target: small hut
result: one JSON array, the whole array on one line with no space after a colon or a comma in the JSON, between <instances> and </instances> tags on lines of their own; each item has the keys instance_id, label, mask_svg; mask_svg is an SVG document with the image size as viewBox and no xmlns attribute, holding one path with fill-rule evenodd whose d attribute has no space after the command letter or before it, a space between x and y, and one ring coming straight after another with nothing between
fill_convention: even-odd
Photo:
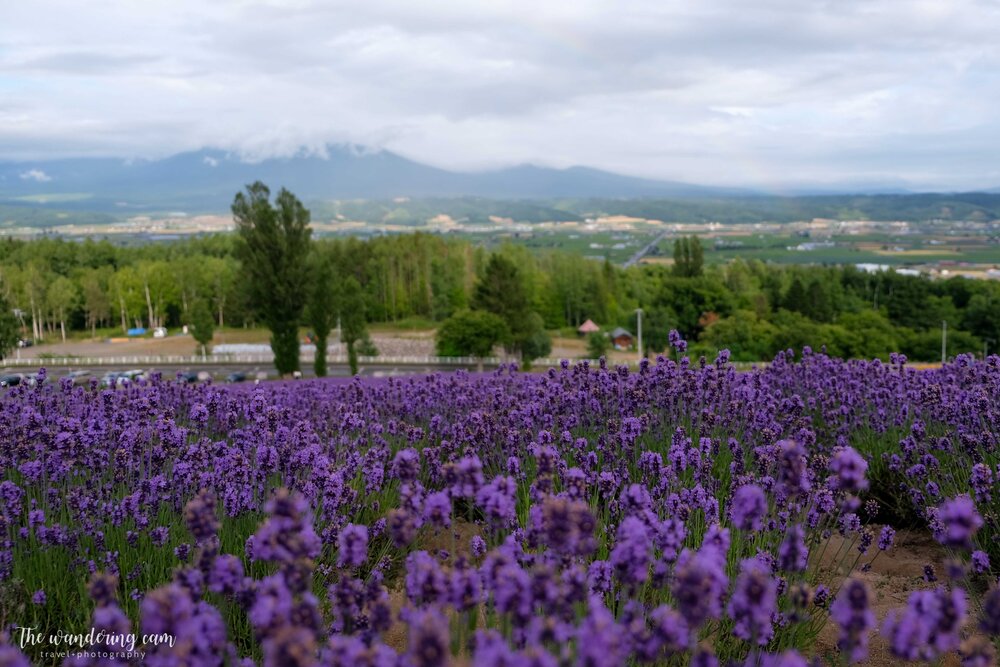
<instances>
[{"instance_id":1,"label":"small hut","mask_svg":"<svg viewBox=\"0 0 1000 667\"><path fill-rule=\"evenodd\" d=\"M619 327L612 331L610 336L615 349L622 350L630 349L634 345L634 340L632 334L623 328Z\"/></svg>"},{"instance_id":2,"label":"small hut","mask_svg":"<svg viewBox=\"0 0 1000 667\"><path fill-rule=\"evenodd\" d=\"M600 331L600 327L591 320L587 319L577 330L578 334L581 336L586 336L592 333Z\"/></svg>"}]
</instances>

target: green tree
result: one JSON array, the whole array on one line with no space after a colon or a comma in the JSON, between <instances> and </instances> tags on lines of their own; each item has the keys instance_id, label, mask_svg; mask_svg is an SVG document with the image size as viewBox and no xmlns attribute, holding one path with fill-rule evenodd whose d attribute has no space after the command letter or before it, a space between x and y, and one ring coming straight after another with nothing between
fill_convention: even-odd
<instances>
[{"instance_id":1,"label":"green tree","mask_svg":"<svg viewBox=\"0 0 1000 667\"><path fill-rule=\"evenodd\" d=\"M110 266L100 268L86 269L80 276L79 281L82 293L83 307L86 314L86 323L91 329L91 336L96 338L96 329L99 323L105 322L111 315L111 302L108 295L108 280L111 274Z\"/></svg>"},{"instance_id":2,"label":"green tree","mask_svg":"<svg viewBox=\"0 0 1000 667\"><path fill-rule=\"evenodd\" d=\"M536 359L548 356L552 349L551 337L544 327L544 322L541 316L535 312L531 312L529 316L528 332L518 341L522 362L525 369L530 368L531 362Z\"/></svg>"},{"instance_id":3,"label":"green tree","mask_svg":"<svg viewBox=\"0 0 1000 667\"><path fill-rule=\"evenodd\" d=\"M516 265L509 259L499 254L491 255L480 280L476 285L472 304L474 309L487 311L496 315L504 321L514 334L526 328L524 323L530 311L527 292Z\"/></svg>"},{"instance_id":4,"label":"green tree","mask_svg":"<svg viewBox=\"0 0 1000 667\"><path fill-rule=\"evenodd\" d=\"M713 350L729 349L732 361L768 361L774 356L776 327L768 321L760 319L755 312L745 310L735 312L732 316L718 320L705 329L699 340L709 345Z\"/></svg>"},{"instance_id":5,"label":"green tree","mask_svg":"<svg viewBox=\"0 0 1000 667\"><path fill-rule=\"evenodd\" d=\"M702 275L704 261L702 245L698 237L694 236L676 238L674 245L674 259L673 272L676 277L697 277Z\"/></svg>"},{"instance_id":6,"label":"green tree","mask_svg":"<svg viewBox=\"0 0 1000 667\"><path fill-rule=\"evenodd\" d=\"M540 316L532 310L526 287L517 267L511 260L501 254L493 254L486 265L482 278L476 286L473 301L474 309L483 310L495 314L506 324L510 332L510 337L506 343L510 349L521 355L523 361L530 364L531 360L547 354L551 349L551 342L544 328L544 322Z\"/></svg>"},{"instance_id":7,"label":"green tree","mask_svg":"<svg viewBox=\"0 0 1000 667\"><path fill-rule=\"evenodd\" d=\"M710 313L722 318L727 316L733 311L733 297L720 280L710 274L695 278L684 278L668 277L664 279L653 305L661 311L665 310L673 314L673 322L669 328L675 328L689 340L695 340L700 333L706 320L705 316ZM655 323L651 318L648 323L651 331Z\"/></svg>"},{"instance_id":8,"label":"green tree","mask_svg":"<svg viewBox=\"0 0 1000 667\"><path fill-rule=\"evenodd\" d=\"M282 188L272 206L269 188L258 180L236 195L232 207L240 241L238 249L246 279L245 283L261 319L271 332L271 343L277 370L283 375L299 370L299 349L298 328L308 296L308 272L307 259L311 245L310 213L292 193Z\"/></svg>"},{"instance_id":9,"label":"green tree","mask_svg":"<svg viewBox=\"0 0 1000 667\"><path fill-rule=\"evenodd\" d=\"M605 355L610 347L610 342L607 336L604 332L595 331L588 335L587 342L588 357L592 359L597 359Z\"/></svg>"},{"instance_id":10,"label":"green tree","mask_svg":"<svg viewBox=\"0 0 1000 667\"><path fill-rule=\"evenodd\" d=\"M142 309L144 304L140 277L132 266L125 266L120 269L111 277L109 282L112 295L119 312L123 335L130 326L140 326Z\"/></svg>"},{"instance_id":11,"label":"green tree","mask_svg":"<svg viewBox=\"0 0 1000 667\"><path fill-rule=\"evenodd\" d=\"M810 284L808 288L804 314L816 321L826 323L831 321L833 317L833 309L831 304L828 290L820 279L815 279Z\"/></svg>"},{"instance_id":12,"label":"green tree","mask_svg":"<svg viewBox=\"0 0 1000 667\"><path fill-rule=\"evenodd\" d=\"M975 294L969 301L963 316L962 327L989 344L990 348L995 351L1000 343L1000 298L989 294Z\"/></svg>"},{"instance_id":13,"label":"green tree","mask_svg":"<svg viewBox=\"0 0 1000 667\"><path fill-rule=\"evenodd\" d=\"M64 276L59 276L50 285L46 294L46 301L49 311L60 324L62 341L66 342L66 321L71 312L76 308L79 296L76 283Z\"/></svg>"},{"instance_id":14,"label":"green tree","mask_svg":"<svg viewBox=\"0 0 1000 667\"><path fill-rule=\"evenodd\" d=\"M797 276L793 280L782 301L782 306L787 310L799 313L806 314L809 308L808 301L809 297L803 281Z\"/></svg>"},{"instance_id":15,"label":"green tree","mask_svg":"<svg viewBox=\"0 0 1000 667\"><path fill-rule=\"evenodd\" d=\"M6 358L9 354L16 346L19 339L19 324L8 301L0 294L0 359Z\"/></svg>"},{"instance_id":16,"label":"green tree","mask_svg":"<svg viewBox=\"0 0 1000 667\"><path fill-rule=\"evenodd\" d=\"M204 299L199 299L193 305L190 312L190 329L193 337L200 346L204 357L208 352L208 347L213 339L214 331L214 320L210 309L207 303Z\"/></svg>"},{"instance_id":17,"label":"green tree","mask_svg":"<svg viewBox=\"0 0 1000 667\"><path fill-rule=\"evenodd\" d=\"M436 349L439 356L473 356L481 359L492 354L494 347L508 338L509 334L508 328L498 316L486 311L474 311L464 310L456 313L442 323L436 333Z\"/></svg>"},{"instance_id":18,"label":"green tree","mask_svg":"<svg viewBox=\"0 0 1000 667\"><path fill-rule=\"evenodd\" d=\"M325 377L327 373L327 348L330 331L335 327L337 312L332 268L329 261L324 257L314 255L312 265L312 287L309 301L306 307L306 319L314 334L316 350L314 360L314 372L317 377Z\"/></svg>"},{"instance_id":19,"label":"green tree","mask_svg":"<svg viewBox=\"0 0 1000 667\"><path fill-rule=\"evenodd\" d=\"M339 311L341 324L341 337L347 348L350 373L355 376L358 372L358 344L368 338L365 302L361 286L354 276L348 276L341 285L341 295Z\"/></svg>"}]
</instances>

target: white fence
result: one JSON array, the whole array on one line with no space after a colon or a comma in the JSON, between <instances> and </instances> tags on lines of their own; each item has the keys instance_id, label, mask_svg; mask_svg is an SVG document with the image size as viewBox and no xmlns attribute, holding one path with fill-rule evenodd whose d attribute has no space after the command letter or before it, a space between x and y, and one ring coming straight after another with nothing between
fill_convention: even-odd
<instances>
[{"instance_id":1,"label":"white fence","mask_svg":"<svg viewBox=\"0 0 1000 667\"><path fill-rule=\"evenodd\" d=\"M273 354L211 354L206 356L192 355L126 356L77 357L11 358L0 360L0 367L13 368L115 366L153 367L160 366L260 365L269 365L273 363ZM474 357L409 356L358 356L358 363L364 365L397 366L478 366L493 367L512 361L498 357L486 357L481 359ZM346 365L348 361L347 355L330 355L326 361L331 365ZM560 363L560 359L539 359L531 363L537 366L554 366ZM312 362L312 355L300 359L304 362Z\"/></svg>"}]
</instances>

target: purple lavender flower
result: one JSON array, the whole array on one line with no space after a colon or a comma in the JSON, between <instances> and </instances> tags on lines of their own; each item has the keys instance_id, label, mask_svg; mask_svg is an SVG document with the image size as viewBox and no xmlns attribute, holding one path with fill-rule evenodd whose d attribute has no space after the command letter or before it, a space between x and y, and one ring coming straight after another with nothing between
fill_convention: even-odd
<instances>
[{"instance_id":1,"label":"purple lavender flower","mask_svg":"<svg viewBox=\"0 0 1000 667\"><path fill-rule=\"evenodd\" d=\"M580 667L599 667L624 665L630 650L627 634L623 628L615 622L614 618L598 597L591 597L589 603L589 612L579 626L577 637L578 656L576 664Z\"/></svg>"},{"instance_id":2,"label":"purple lavender flower","mask_svg":"<svg viewBox=\"0 0 1000 667\"><path fill-rule=\"evenodd\" d=\"M293 604L293 597L282 576L278 575L271 575L263 580L257 585L252 606L247 614L251 624L258 633L266 635L285 625L292 612Z\"/></svg>"},{"instance_id":3,"label":"purple lavender flower","mask_svg":"<svg viewBox=\"0 0 1000 667\"><path fill-rule=\"evenodd\" d=\"M484 511L488 519L496 525L504 526L514 521L515 517L517 484L511 476L498 476L487 485L481 487L476 494L476 502Z\"/></svg>"},{"instance_id":4,"label":"purple lavender flower","mask_svg":"<svg viewBox=\"0 0 1000 667\"><path fill-rule=\"evenodd\" d=\"M943 544L950 547L968 549L972 548L972 539L978 529L983 525L983 521L978 513L972 500L968 495L960 495L944 503L938 508L937 519L942 528L936 532L935 537Z\"/></svg>"},{"instance_id":5,"label":"purple lavender flower","mask_svg":"<svg viewBox=\"0 0 1000 667\"><path fill-rule=\"evenodd\" d=\"M487 547L485 542L482 537L478 535L474 535L470 540L470 549L473 556L477 558L482 557L486 552Z\"/></svg>"},{"instance_id":6,"label":"purple lavender flower","mask_svg":"<svg viewBox=\"0 0 1000 667\"><path fill-rule=\"evenodd\" d=\"M393 543L396 548L403 548L409 544L414 540L418 526L417 522L411 513L402 509L392 509L388 514L388 527Z\"/></svg>"},{"instance_id":7,"label":"purple lavender flower","mask_svg":"<svg viewBox=\"0 0 1000 667\"><path fill-rule=\"evenodd\" d=\"M976 463L972 468L970 478L970 482L975 494L975 500L978 502L990 502L992 499L992 487L994 483L994 475L992 469L987 465L983 463Z\"/></svg>"},{"instance_id":8,"label":"purple lavender flower","mask_svg":"<svg viewBox=\"0 0 1000 667\"><path fill-rule=\"evenodd\" d=\"M805 541L805 531L801 524L796 524L789 527L783 540L778 549L778 566L782 571L791 572L803 572L807 568L809 553Z\"/></svg>"},{"instance_id":9,"label":"purple lavender flower","mask_svg":"<svg viewBox=\"0 0 1000 667\"><path fill-rule=\"evenodd\" d=\"M418 477L420 472L420 456L418 451L411 448L399 450L394 457L391 468L391 474L403 483L415 481Z\"/></svg>"},{"instance_id":10,"label":"purple lavender flower","mask_svg":"<svg viewBox=\"0 0 1000 667\"><path fill-rule=\"evenodd\" d=\"M448 622L440 612L434 609L413 612L408 618L409 634L408 656L413 667L440 667L447 664L450 656Z\"/></svg>"},{"instance_id":11,"label":"purple lavender flower","mask_svg":"<svg viewBox=\"0 0 1000 667\"><path fill-rule=\"evenodd\" d=\"M867 462L854 448L845 446L835 450L830 462L830 469L835 474L838 488L850 492L862 491L869 486L865 476L868 466Z\"/></svg>"},{"instance_id":12,"label":"purple lavender flower","mask_svg":"<svg viewBox=\"0 0 1000 667\"><path fill-rule=\"evenodd\" d=\"M235 555L223 554L215 558L208 576L208 589L215 593L231 595L239 591L244 578L244 572L242 562Z\"/></svg>"},{"instance_id":13,"label":"purple lavender flower","mask_svg":"<svg viewBox=\"0 0 1000 667\"><path fill-rule=\"evenodd\" d=\"M647 578L650 559L651 546L646 527L642 521L634 517L627 517L618 528L616 544L610 555L610 561L620 579L627 584L634 585L644 582Z\"/></svg>"},{"instance_id":14,"label":"purple lavender flower","mask_svg":"<svg viewBox=\"0 0 1000 667\"><path fill-rule=\"evenodd\" d=\"M985 574L989 572L990 568L990 560L988 555L985 551L977 550L972 553L971 557L972 569L975 574Z\"/></svg>"},{"instance_id":15,"label":"purple lavender flower","mask_svg":"<svg viewBox=\"0 0 1000 667\"><path fill-rule=\"evenodd\" d=\"M605 593L610 591L612 583L612 574L613 570L610 562L601 560L595 560L590 565L588 569L587 580L588 587L591 594L598 593Z\"/></svg>"},{"instance_id":16,"label":"purple lavender flower","mask_svg":"<svg viewBox=\"0 0 1000 667\"><path fill-rule=\"evenodd\" d=\"M864 661L868 655L869 632L875 626L875 616L871 608L872 595L866 583L851 577L845 581L830 609L831 616L839 628L838 648L848 656L849 663Z\"/></svg>"},{"instance_id":17,"label":"purple lavender flower","mask_svg":"<svg viewBox=\"0 0 1000 667\"><path fill-rule=\"evenodd\" d=\"M98 607L102 607L116 604L117 600L118 577L112 574L96 572L92 575L88 585L88 593Z\"/></svg>"},{"instance_id":18,"label":"purple lavender flower","mask_svg":"<svg viewBox=\"0 0 1000 667\"><path fill-rule=\"evenodd\" d=\"M651 628L651 637L656 648L650 652L657 656L667 659L674 655L682 653L690 648L691 642L691 632L683 616L666 605L660 605L650 614Z\"/></svg>"},{"instance_id":19,"label":"purple lavender flower","mask_svg":"<svg viewBox=\"0 0 1000 667\"><path fill-rule=\"evenodd\" d=\"M679 611L692 629L699 628L708 618L718 618L722 610L722 599L725 594L728 582L724 569L724 561L720 560L713 550L693 552L685 550L678 560L672 592Z\"/></svg>"},{"instance_id":20,"label":"purple lavender flower","mask_svg":"<svg viewBox=\"0 0 1000 667\"><path fill-rule=\"evenodd\" d=\"M777 452L778 472L778 481L784 493L790 497L794 497L808 492L811 488L811 482L806 451L802 444L794 440L781 440L775 446Z\"/></svg>"},{"instance_id":21,"label":"purple lavender flower","mask_svg":"<svg viewBox=\"0 0 1000 667\"><path fill-rule=\"evenodd\" d=\"M418 551L410 554L406 561L406 588L407 596L411 603L419 606L436 604L444 600L448 587L447 580L437 561L425 551Z\"/></svg>"},{"instance_id":22,"label":"purple lavender flower","mask_svg":"<svg viewBox=\"0 0 1000 667\"><path fill-rule=\"evenodd\" d=\"M32 603L37 606L43 606L46 604L47 598L45 591L39 588L32 596Z\"/></svg>"},{"instance_id":23,"label":"purple lavender flower","mask_svg":"<svg viewBox=\"0 0 1000 667\"><path fill-rule=\"evenodd\" d=\"M478 667L505 667L518 665L515 654L507 642L498 632L491 630L486 631L480 630L476 632L474 657L473 662Z\"/></svg>"},{"instance_id":24,"label":"purple lavender flower","mask_svg":"<svg viewBox=\"0 0 1000 667\"><path fill-rule=\"evenodd\" d=\"M907 606L903 611L893 610L887 615L882 632L888 641L892 654L905 660L933 660L941 654L958 649L961 639L960 632L965 619L966 601L964 591L958 587L951 590L939 588L934 590L916 591L910 594Z\"/></svg>"},{"instance_id":25,"label":"purple lavender flower","mask_svg":"<svg viewBox=\"0 0 1000 667\"><path fill-rule=\"evenodd\" d=\"M895 536L895 530L889 526L884 526L881 531L877 546L879 550L886 551L892 548Z\"/></svg>"},{"instance_id":26,"label":"purple lavender flower","mask_svg":"<svg viewBox=\"0 0 1000 667\"><path fill-rule=\"evenodd\" d=\"M341 532L338 539L338 566L353 568L359 567L367 560L368 540L368 529L365 525L348 524Z\"/></svg>"},{"instance_id":27,"label":"purple lavender flower","mask_svg":"<svg viewBox=\"0 0 1000 667\"><path fill-rule=\"evenodd\" d=\"M449 601L456 610L465 611L473 608L481 602L482 596L482 582L480 574L476 569L470 568L460 559L452 573L449 585Z\"/></svg>"},{"instance_id":28,"label":"purple lavender flower","mask_svg":"<svg viewBox=\"0 0 1000 667\"><path fill-rule=\"evenodd\" d=\"M428 494L424 504L424 514L423 516L425 523L444 528L451 526L451 519L452 503L449 495L445 490Z\"/></svg>"},{"instance_id":29,"label":"purple lavender flower","mask_svg":"<svg viewBox=\"0 0 1000 667\"><path fill-rule=\"evenodd\" d=\"M769 654L762 655L759 662L759 667L808 667L810 663L800 654L794 650L789 650L775 655Z\"/></svg>"},{"instance_id":30,"label":"purple lavender flower","mask_svg":"<svg viewBox=\"0 0 1000 667\"><path fill-rule=\"evenodd\" d=\"M762 529L763 519L766 515L768 510L767 499L763 489L754 484L748 484L737 489L733 497L731 516L736 527L741 530L758 531Z\"/></svg>"},{"instance_id":31,"label":"purple lavender flower","mask_svg":"<svg viewBox=\"0 0 1000 667\"><path fill-rule=\"evenodd\" d=\"M777 582L771 577L768 569L758 559L747 559L742 562L740 573L736 580L735 587L727 608L728 614L734 622L733 633L739 638L756 643L762 646L768 644L774 635L772 617L777 611Z\"/></svg>"},{"instance_id":32,"label":"purple lavender flower","mask_svg":"<svg viewBox=\"0 0 1000 667\"><path fill-rule=\"evenodd\" d=\"M0 664L4 667L31 667L31 663L27 657L20 651L16 648L10 645L0 644Z\"/></svg>"},{"instance_id":33,"label":"purple lavender flower","mask_svg":"<svg viewBox=\"0 0 1000 667\"><path fill-rule=\"evenodd\" d=\"M993 637L1000 636L1000 587L993 585L983 596L982 601L981 612L978 625L979 629Z\"/></svg>"},{"instance_id":34,"label":"purple lavender flower","mask_svg":"<svg viewBox=\"0 0 1000 667\"><path fill-rule=\"evenodd\" d=\"M262 643L263 655L262 667L310 667L316 664L316 641L313 633L304 628L298 628L289 626L282 628L265 638Z\"/></svg>"}]
</instances>

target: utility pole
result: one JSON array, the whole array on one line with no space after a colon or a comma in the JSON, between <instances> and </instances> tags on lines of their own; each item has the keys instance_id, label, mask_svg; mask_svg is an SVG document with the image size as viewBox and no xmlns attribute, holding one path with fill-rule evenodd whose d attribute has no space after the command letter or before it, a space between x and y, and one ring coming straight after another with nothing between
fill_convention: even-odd
<instances>
[{"instance_id":1,"label":"utility pole","mask_svg":"<svg viewBox=\"0 0 1000 667\"><path fill-rule=\"evenodd\" d=\"M946 344L947 336L947 322L942 320L942 364L946 364L947 354L947 342Z\"/></svg>"},{"instance_id":2,"label":"utility pole","mask_svg":"<svg viewBox=\"0 0 1000 667\"><path fill-rule=\"evenodd\" d=\"M642 315L643 311L640 307L636 309L637 319L637 340L638 358L640 362L644 357L642 343Z\"/></svg>"}]
</instances>

